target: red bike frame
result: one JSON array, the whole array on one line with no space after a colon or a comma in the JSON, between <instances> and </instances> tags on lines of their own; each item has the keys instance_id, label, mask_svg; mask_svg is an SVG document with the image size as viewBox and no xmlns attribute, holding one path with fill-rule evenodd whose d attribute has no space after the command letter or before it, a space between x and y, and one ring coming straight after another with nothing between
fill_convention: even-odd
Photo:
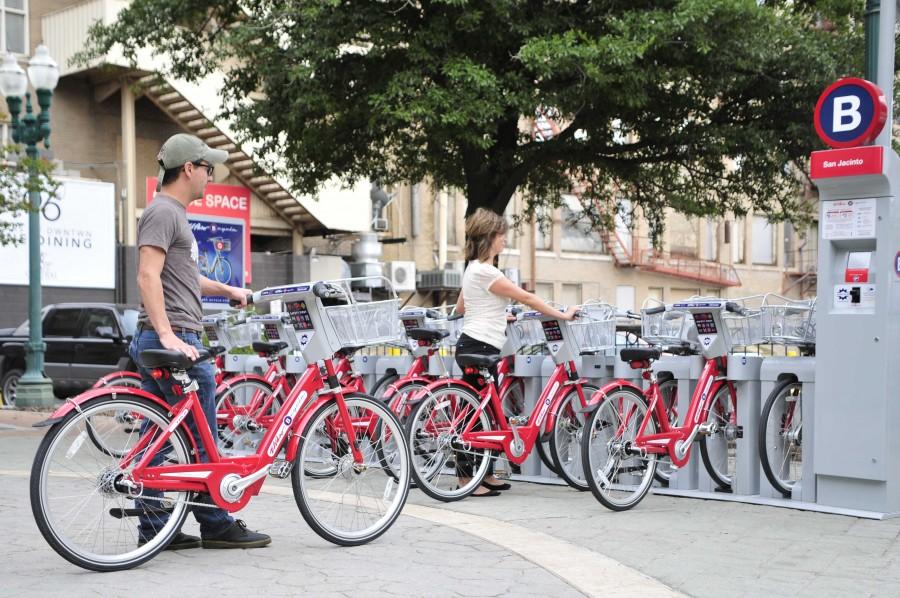
<instances>
[{"instance_id":1,"label":"red bike frame","mask_svg":"<svg viewBox=\"0 0 900 598\"><path fill-rule=\"evenodd\" d=\"M500 393L494 383L489 381L480 391L459 379L443 379L431 384L416 395L415 400L423 400L428 393L448 384L455 384L463 386L480 398L479 407L473 412L463 410L452 423L454 426L466 418L470 418L460 437L461 441L474 448L503 451L510 462L519 465L526 461L544 428L552 430L556 420L559 404L565 396L561 391L564 387L574 385L577 390L581 407L588 405L582 387L587 381L577 377L574 361L563 364L558 364L551 375L531 413L527 424L516 427L516 432L524 445L524 449L518 457L510 447L515 440L515 435L503 412ZM490 409L496 429L472 431L478 420L478 416L486 408ZM432 421L428 426L434 434L441 433L436 424ZM504 360L498 364L498 379L500 366Z\"/></svg>"},{"instance_id":2,"label":"red bike frame","mask_svg":"<svg viewBox=\"0 0 900 598\"><path fill-rule=\"evenodd\" d=\"M186 392L182 400L170 408L173 417L163 433L154 439L152 434L145 434L120 462L120 467L125 470L132 466L131 475L134 482L148 489L164 491L208 492L219 507L232 512L240 510L258 493L267 476L268 469L287 442L285 458L289 463L295 459L302 431L321 405L337 399L338 413L329 424L339 431L345 431L355 463L362 464L364 459L356 443L354 430L370 423L366 421L353 421L343 400L344 390L339 387L330 392L315 394L325 386L318 366L314 364L308 367L285 400L274 420L279 424L269 427L255 454L241 457L223 457L219 452L212 432L207 425L199 398L195 391ZM183 421L191 414L198 423L199 443L206 451L208 462L173 465L153 466L151 462L176 428L181 427L190 438L190 432ZM241 497L232 503L221 496L222 479L229 474L236 474L244 478L252 474L261 476L247 487ZM325 364L327 378L335 375L334 363L326 359ZM168 371L159 369L154 371L154 376L169 376ZM175 388L182 389L175 382Z\"/></svg>"},{"instance_id":3,"label":"red bike frame","mask_svg":"<svg viewBox=\"0 0 900 598\"><path fill-rule=\"evenodd\" d=\"M736 394L732 383L725 378L727 361L725 356L706 360L695 390L692 396L685 418L680 426L672 426L659 390L659 384L653 381L646 392L628 380L616 380L605 385L592 396L590 402L593 406L606 399L609 394L622 388L628 388L649 399L649 406L635 437L635 448L651 454L669 455L674 466L683 467L690 460L691 445L687 445L682 456L678 456L677 444L692 438L695 434L694 430L708 418L710 406L708 402L714 398L723 386L727 385L733 406L736 406ZM650 362L632 362L632 367L643 369L642 376L645 380L651 380ZM634 415L634 411L623 416L617 436L621 436ZM644 434L651 417L654 417L659 431L654 434ZM731 416L737 415L734 409Z\"/></svg>"}]
</instances>

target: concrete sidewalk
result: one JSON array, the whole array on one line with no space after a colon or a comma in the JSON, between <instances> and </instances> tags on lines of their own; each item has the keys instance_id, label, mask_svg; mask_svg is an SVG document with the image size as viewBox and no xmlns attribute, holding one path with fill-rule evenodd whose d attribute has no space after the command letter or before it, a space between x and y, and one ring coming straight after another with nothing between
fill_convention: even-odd
<instances>
[{"instance_id":1,"label":"concrete sidewalk","mask_svg":"<svg viewBox=\"0 0 900 598\"><path fill-rule=\"evenodd\" d=\"M605 509L589 495L561 487L519 483L500 497L439 504L413 489L406 509L393 528L372 544L351 549L335 547L316 536L301 519L287 481L268 480L263 493L238 515L252 527L272 534L274 543L266 549L243 551L194 550L165 553L136 570L111 574L97 574L81 570L60 558L41 538L30 512L27 475L43 430L30 429L30 423L47 415L0 411L0 528L7 540L0 550L0 596L29 596L61 591L73 596L138 596L167 594L236 596L264 592L270 595L351 596L630 596L685 595L698 596L900 596L900 520L876 521L766 507L650 495L634 510L616 514Z\"/></svg>"}]
</instances>

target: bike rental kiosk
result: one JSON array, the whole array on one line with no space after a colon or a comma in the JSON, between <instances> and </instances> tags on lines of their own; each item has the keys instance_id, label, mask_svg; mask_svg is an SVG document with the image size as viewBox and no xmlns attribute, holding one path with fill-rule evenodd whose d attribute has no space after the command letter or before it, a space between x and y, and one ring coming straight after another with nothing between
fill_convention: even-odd
<instances>
[{"instance_id":1,"label":"bike rental kiosk","mask_svg":"<svg viewBox=\"0 0 900 598\"><path fill-rule=\"evenodd\" d=\"M811 156L811 174L819 190L819 242L815 416L813 442L816 501L819 505L888 516L900 514L900 206L897 195L900 188L900 158L890 147L890 124L882 137L878 137L886 123L892 122L884 93L870 81L852 78L839 80L824 91L816 106L815 123L819 136L833 149L816 152ZM887 141L872 145L876 138ZM890 97L890 80L885 86Z\"/></svg>"}]
</instances>

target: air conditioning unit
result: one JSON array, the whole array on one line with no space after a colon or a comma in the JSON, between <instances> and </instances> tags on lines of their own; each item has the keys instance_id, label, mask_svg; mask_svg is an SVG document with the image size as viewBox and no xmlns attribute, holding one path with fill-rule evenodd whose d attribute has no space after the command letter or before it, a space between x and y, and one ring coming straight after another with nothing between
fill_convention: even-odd
<instances>
[{"instance_id":1,"label":"air conditioning unit","mask_svg":"<svg viewBox=\"0 0 900 598\"><path fill-rule=\"evenodd\" d=\"M387 263L387 276L395 292L410 292L416 290L416 267L415 262L409 261L396 261Z\"/></svg>"},{"instance_id":2,"label":"air conditioning unit","mask_svg":"<svg viewBox=\"0 0 900 598\"><path fill-rule=\"evenodd\" d=\"M375 232L388 232L389 228L389 221L385 218L378 217L373 219L372 224L372 230Z\"/></svg>"},{"instance_id":3,"label":"air conditioning unit","mask_svg":"<svg viewBox=\"0 0 900 598\"><path fill-rule=\"evenodd\" d=\"M457 290L461 288L462 284L462 271L444 269L421 272L419 275L418 289L422 291Z\"/></svg>"}]
</instances>

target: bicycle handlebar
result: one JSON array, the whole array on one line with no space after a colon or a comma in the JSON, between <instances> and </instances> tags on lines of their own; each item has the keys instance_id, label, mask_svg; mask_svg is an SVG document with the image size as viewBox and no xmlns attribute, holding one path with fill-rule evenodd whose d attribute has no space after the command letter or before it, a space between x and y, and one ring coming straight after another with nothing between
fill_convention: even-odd
<instances>
[{"instance_id":1,"label":"bicycle handlebar","mask_svg":"<svg viewBox=\"0 0 900 598\"><path fill-rule=\"evenodd\" d=\"M464 314L460 313L456 313L451 315L446 318L448 321L452 321L460 319L464 317Z\"/></svg>"},{"instance_id":2,"label":"bicycle handlebar","mask_svg":"<svg viewBox=\"0 0 900 598\"><path fill-rule=\"evenodd\" d=\"M746 315L746 311L744 308L733 302L726 302L725 308L727 312L735 313L739 315Z\"/></svg>"},{"instance_id":3,"label":"bicycle handlebar","mask_svg":"<svg viewBox=\"0 0 900 598\"><path fill-rule=\"evenodd\" d=\"M246 303L248 306L253 304L254 299L252 293L248 293L246 297ZM238 307L242 304L238 300L230 299L229 302L229 306L234 307Z\"/></svg>"}]
</instances>

